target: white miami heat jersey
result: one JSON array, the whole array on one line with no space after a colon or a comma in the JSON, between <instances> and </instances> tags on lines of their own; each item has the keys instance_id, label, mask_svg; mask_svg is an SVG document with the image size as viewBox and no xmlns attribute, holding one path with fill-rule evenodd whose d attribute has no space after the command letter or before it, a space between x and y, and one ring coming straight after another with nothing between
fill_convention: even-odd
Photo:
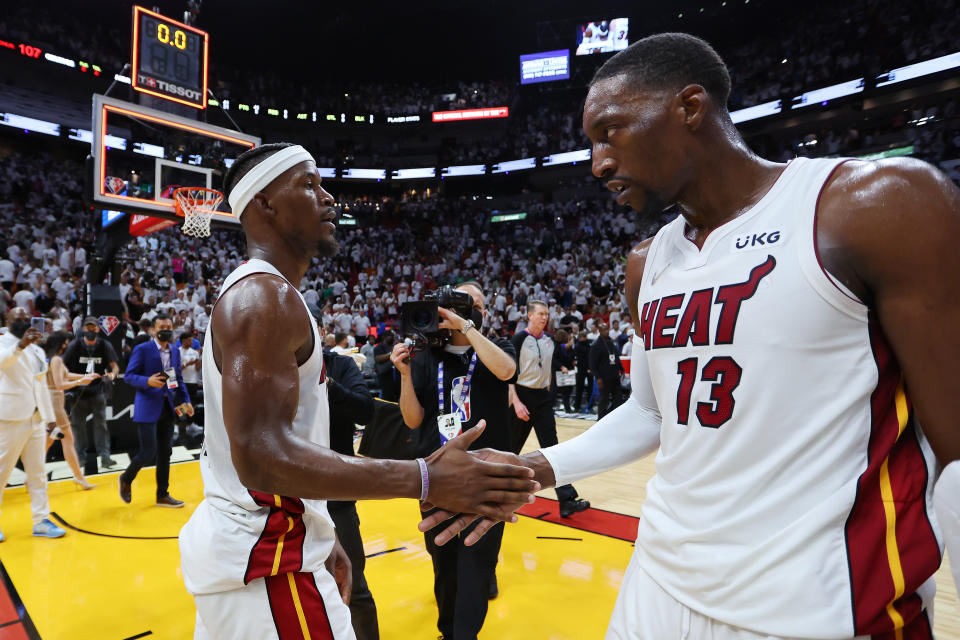
<instances>
[{"instance_id":1,"label":"white miami heat jersey","mask_svg":"<svg viewBox=\"0 0 960 640\"><path fill-rule=\"evenodd\" d=\"M253 579L293 572L313 573L322 567L334 544L334 528L324 500L305 500L250 490L242 484L232 463L229 439L223 419L222 375L213 358L213 333L216 329L212 321L207 329L202 359L205 407L205 442L200 464L204 486L204 498L180 534L182 569L187 590L194 595L226 591L242 587ZM311 322L314 346L310 356L299 368L299 400L292 428L295 435L329 448L329 409L321 340L315 324ZM256 273L268 273L284 278L277 269L263 260L253 259L242 264L228 276L220 290L220 295L241 279Z\"/></svg>"},{"instance_id":2,"label":"white miami heat jersey","mask_svg":"<svg viewBox=\"0 0 960 640\"><path fill-rule=\"evenodd\" d=\"M770 635L825 639L889 633L919 619L936 590L931 576L940 565L942 548L932 512L932 487L938 470L931 449L915 421L900 370L875 316L831 279L821 267L815 249L815 209L824 183L842 160L797 159L790 163L768 193L750 210L713 231L700 249L686 237L682 215L659 231L649 249L639 295L637 323L663 423L655 476L649 483L638 530L637 558L642 568L669 594L695 611L731 625Z\"/></svg>"}]
</instances>

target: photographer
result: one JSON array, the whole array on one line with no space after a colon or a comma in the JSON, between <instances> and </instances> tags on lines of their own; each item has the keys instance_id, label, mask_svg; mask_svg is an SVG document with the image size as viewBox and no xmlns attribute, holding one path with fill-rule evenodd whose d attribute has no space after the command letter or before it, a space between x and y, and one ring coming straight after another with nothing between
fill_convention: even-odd
<instances>
[{"instance_id":1,"label":"photographer","mask_svg":"<svg viewBox=\"0 0 960 640\"><path fill-rule=\"evenodd\" d=\"M112 345L100 335L99 323L95 316L87 316L83 322L81 336L71 341L62 357L69 372L76 374L96 374L100 376L82 389L69 392L73 401L70 416L80 462L85 465L88 443L87 416L92 415L94 441L101 467L107 468L115 466L116 462L110 457L111 451L110 435L105 416L108 391L108 385L114 381L119 373L118 357Z\"/></svg>"},{"instance_id":2,"label":"photographer","mask_svg":"<svg viewBox=\"0 0 960 640\"><path fill-rule=\"evenodd\" d=\"M405 424L412 429L420 428L421 452L433 451L458 434L474 426L482 419L486 420L486 429L470 448L510 448L508 385L516 373L515 349L508 340L491 341L482 336L480 329L486 314L484 293L477 282L465 282L455 290L472 298L471 320L440 306L440 328L453 332L443 347L413 351L405 344L397 342L390 358L401 375L400 407ZM475 639L487 614L488 598L503 534L503 523L499 523L474 545L466 546L463 541L471 529L465 530L457 540L438 547L433 538L442 528L425 533L426 545L433 559L439 628L444 638ZM437 302L442 305L449 294L440 289Z\"/></svg>"}]
</instances>

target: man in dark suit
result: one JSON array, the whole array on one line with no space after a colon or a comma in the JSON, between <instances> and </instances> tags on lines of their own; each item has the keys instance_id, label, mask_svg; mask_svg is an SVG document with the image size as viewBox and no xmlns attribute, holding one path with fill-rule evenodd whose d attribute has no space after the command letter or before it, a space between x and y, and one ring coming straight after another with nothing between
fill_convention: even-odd
<instances>
[{"instance_id":1,"label":"man in dark suit","mask_svg":"<svg viewBox=\"0 0 960 640\"><path fill-rule=\"evenodd\" d=\"M589 357L590 369L596 377L597 383L599 389L598 418L602 418L622 402L622 388L620 382L621 376L624 372L617 346L609 336L609 327L604 321L597 326L599 335L590 348Z\"/></svg>"},{"instance_id":2,"label":"man in dark suit","mask_svg":"<svg viewBox=\"0 0 960 640\"><path fill-rule=\"evenodd\" d=\"M172 497L168 492L170 459L174 424L177 415L184 412L189 416L193 416L193 407L181 374L180 350L172 347L173 327L171 318L163 313L154 318L153 328L154 338L137 346L133 351L124 376L125 382L137 389L134 407L134 421L138 429L140 448L119 480L120 498L127 503L131 502L131 485L138 472L156 456L157 460L156 480L157 484L156 501L157 506L177 508L184 506L183 502Z\"/></svg>"},{"instance_id":3,"label":"man in dark suit","mask_svg":"<svg viewBox=\"0 0 960 640\"><path fill-rule=\"evenodd\" d=\"M330 448L343 455L354 456L354 440L355 424L366 425L374 415L374 399L355 360L351 357L335 353L325 348L324 357L327 373L328 400L330 407ZM351 561L353 578L350 602L351 619L357 640L378 640L379 634L376 605L364 576L365 558L355 501L332 501L328 501L328 510L336 529L337 537Z\"/></svg>"}]
</instances>

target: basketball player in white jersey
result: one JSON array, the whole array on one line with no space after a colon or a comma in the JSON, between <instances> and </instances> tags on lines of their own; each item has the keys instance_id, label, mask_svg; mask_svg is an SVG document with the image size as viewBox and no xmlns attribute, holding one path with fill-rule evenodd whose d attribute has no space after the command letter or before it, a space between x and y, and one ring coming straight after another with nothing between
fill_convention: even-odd
<instances>
[{"instance_id":1,"label":"basketball player in white jersey","mask_svg":"<svg viewBox=\"0 0 960 640\"><path fill-rule=\"evenodd\" d=\"M958 388L960 305L960 192L941 172L912 158L871 162L797 159L785 165L763 161L747 148L725 107L731 84L725 65L709 44L687 34L660 34L640 40L604 64L593 78L585 103L582 126L593 144L592 169L624 203L643 213L675 204L681 215L629 253L626 292L635 322L631 399L576 439L521 457L484 450L481 458L529 464L544 487L572 482L659 451L641 515L637 542L606 635L609 640L931 638L932 602L944 541L955 562L960 560L960 394ZM448 537L475 518L460 514L445 532ZM439 514L420 525L427 529L449 514ZM475 539L491 524L485 520L475 530Z\"/></svg>"},{"instance_id":2,"label":"basketball player in white jersey","mask_svg":"<svg viewBox=\"0 0 960 640\"><path fill-rule=\"evenodd\" d=\"M512 519L510 510L500 505L531 502L538 487L527 467L485 462L465 453L482 429L471 429L428 458L409 462L345 457L330 450L328 404L320 337L297 286L315 256L335 254L333 198L322 188L313 158L301 146L277 143L248 151L237 159L225 178L225 191L235 215L240 215L250 258L225 279L208 325L202 366L206 393L205 442L200 461L205 497L179 535L184 581L197 606L196 638L279 640L311 638L333 640L354 639L348 609L341 597L349 595L349 562L337 542L325 501L401 497L416 498L459 511L481 510L488 516Z\"/></svg>"}]
</instances>

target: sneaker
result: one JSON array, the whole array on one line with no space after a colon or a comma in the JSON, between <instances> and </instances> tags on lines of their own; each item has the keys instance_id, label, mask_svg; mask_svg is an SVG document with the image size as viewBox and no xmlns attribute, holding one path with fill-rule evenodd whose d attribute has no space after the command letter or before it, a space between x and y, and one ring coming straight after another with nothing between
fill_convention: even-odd
<instances>
[{"instance_id":1,"label":"sneaker","mask_svg":"<svg viewBox=\"0 0 960 640\"><path fill-rule=\"evenodd\" d=\"M33 536L40 537L55 538L59 538L64 536L66 532L65 530L56 525L48 519L44 519L33 527Z\"/></svg>"},{"instance_id":2,"label":"sneaker","mask_svg":"<svg viewBox=\"0 0 960 640\"><path fill-rule=\"evenodd\" d=\"M156 505L161 507L174 508L179 508L183 507L185 503L183 501L177 500L168 494L157 498Z\"/></svg>"},{"instance_id":3,"label":"sneaker","mask_svg":"<svg viewBox=\"0 0 960 640\"><path fill-rule=\"evenodd\" d=\"M124 481L122 474L118 479L119 489L119 494L123 502L129 504L132 499L132 488L131 483Z\"/></svg>"},{"instance_id":4,"label":"sneaker","mask_svg":"<svg viewBox=\"0 0 960 640\"><path fill-rule=\"evenodd\" d=\"M575 513L582 512L590 507L590 503L589 501L577 498L572 500L565 501L560 504L559 511L561 518L568 518Z\"/></svg>"},{"instance_id":5,"label":"sneaker","mask_svg":"<svg viewBox=\"0 0 960 640\"><path fill-rule=\"evenodd\" d=\"M118 463L114 459L110 458L106 458L101 460L101 466L105 468L110 468L116 466Z\"/></svg>"},{"instance_id":6,"label":"sneaker","mask_svg":"<svg viewBox=\"0 0 960 640\"><path fill-rule=\"evenodd\" d=\"M203 427L197 425L193 423L191 423L186 426L186 435L189 437L195 437L199 435L203 434Z\"/></svg>"}]
</instances>

